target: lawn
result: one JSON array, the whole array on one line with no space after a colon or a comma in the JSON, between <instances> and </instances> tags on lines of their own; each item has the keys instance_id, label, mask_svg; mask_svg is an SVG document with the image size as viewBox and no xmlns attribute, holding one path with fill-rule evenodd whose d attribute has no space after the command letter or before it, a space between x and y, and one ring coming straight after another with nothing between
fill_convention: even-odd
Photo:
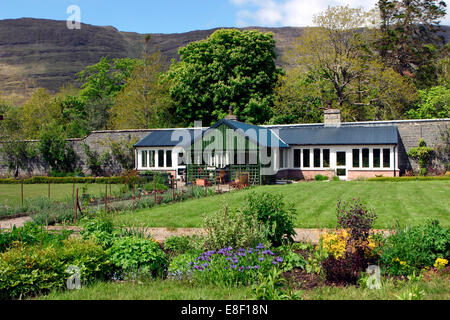
<instances>
[{"instance_id":1,"label":"lawn","mask_svg":"<svg viewBox=\"0 0 450 320\"><path fill-rule=\"evenodd\" d=\"M21 203L21 184L0 184L0 205L16 205ZM73 191L73 184L50 184L50 198L58 200L62 200L68 197L72 197ZM44 197L48 197L48 184L24 184L24 199L33 199L40 196ZM76 184L75 187L79 189L79 194L81 195L81 190L85 185L87 188L87 193L98 195L105 192L105 184ZM121 190L120 189L124 185L119 185L111 184L111 190L112 192ZM108 187L108 193L109 191L109 185Z\"/></svg>"},{"instance_id":2,"label":"lawn","mask_svg":"<svg viewBox=\"0 0 450 320\"><path fill-rule=\"evenodd\" d=\"M254 299L251 287L218 287L211 285L196 285L183 281L161 280L148 280L140 283L126 282L121 283L113 282L100 282L77 290L67 291L54 291L45 296L39 296L38 299L45 300L250 300ZM450 300L450 283L449 275L435 275L430 279L413 282L404 281L396 282L389 280L382 280L382 288L378 290L352 286L320 286L313 289L303 291L302 298L306 300L396 300L407 299L409 293L418 293L421 300Z\"/></svg>"},{"instance_id":3,"label":"lawn","mask_svg":"<svg viewBox=\"0 0 450 320\"><path fill-rule=\"evenodd\" d=\"M279 193L283 195L287 201L293 202L297 211L296 228L331 228L336 226L336 204L338 200L348 200L352 198L359 198L375 211L378 217L375 223L375 228L392 228L397 220L403 226L420 224L431 218L439 219L443 226L450 227L450 181L416 181L394 182L344 181L321 181L319 182L304 182L287 185L277 185L255 187L250 190L238 191L206 198L196 199L173 204L164 205L135 212L129 212L117 215L113 218L116 224L123 224L139 226L177 228L186 227L202 227L202 215L214 213L226 203L231 209L237 209L244 204L246 195L250 192L262 192Z\"/></svg>"},{"instance_id":4,"label":"lawn","mask_svg":"<svg viewBox=\"0 0 450 320\"><path fill-rule=\"evenodd\" d=\"M182 281L160 280L146 280L148 281L138 283L128 282L99 282L87 287L83 287L79 290L67 291L54 291L48 295L39 297L39 299L48 300L240 300L251 299L251 287L233 287L227 288L210 285L205 285L201 286Z\"/></svg>"}]
</instances>

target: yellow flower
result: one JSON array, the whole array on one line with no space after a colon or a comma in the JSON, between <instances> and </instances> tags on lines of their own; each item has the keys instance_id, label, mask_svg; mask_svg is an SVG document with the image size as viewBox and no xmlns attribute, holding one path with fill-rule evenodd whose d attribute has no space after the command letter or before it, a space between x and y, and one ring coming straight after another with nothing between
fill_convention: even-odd
<instances>
[{"instance_id":1,"label":"yellow flower","mask_svg":"<svg viewBox=\"0 0 450 320\"><path fill-rule=\"evenodd\" d=\"M439 270L444 268L448 263L448 260L446 259L441 258L437 258L435 261L434 266L435 267L439 269Z\"/></svg>"},{"instance_id":2,"label":"yellow flower","mask_svg":"<svg viewBox=\"0 0 450 320\"><path fill-rule=\"evenodd\" d=\"M401 266L402 265L406 265L406 261L400 261Z\"/></svg>"}]
</instances>

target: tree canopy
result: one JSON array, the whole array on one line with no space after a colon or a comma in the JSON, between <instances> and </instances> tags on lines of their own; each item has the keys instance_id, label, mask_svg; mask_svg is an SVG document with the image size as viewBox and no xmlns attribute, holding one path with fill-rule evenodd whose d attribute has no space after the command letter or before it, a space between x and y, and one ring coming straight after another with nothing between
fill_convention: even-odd
<instances>
[{"instance_id":1,"label":"tree canopy","mask_svg":"<svg viewBox=\"0 0 450 320\"><path fill-rule=\"evenodd\" d=\"M269 33L265 34L257 31L241 31L234 29L230 30L218 30L205 40L194 42L179 50L181 61L172 65L168 73L169 78L173 84L170 90L170 94L175 104L174 108L176 117L179 122L186 125L191 125L196 120L202 120L207 125L224 117L229 112L229 108L233 107L233 113L242 121L256 124L263 123L271 117L270 108L274 99L274 89L279 76L282 72L275 64L276 55L273 35Z\"/></svg>"}]
</instances>

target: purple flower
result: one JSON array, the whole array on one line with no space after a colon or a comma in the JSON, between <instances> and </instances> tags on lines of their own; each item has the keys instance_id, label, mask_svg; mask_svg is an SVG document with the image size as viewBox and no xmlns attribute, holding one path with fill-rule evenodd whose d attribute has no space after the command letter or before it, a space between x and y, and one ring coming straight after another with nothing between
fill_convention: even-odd
<instances>
[{"instance_id":1,"label":"purple flower","mask_svg":"<svg viewBox=\"0 0 450 320\"><path fill-rule=\"evenodd\" d=\"M260 261L264 261L264 257L259 257L258 260Z\"/></svg>"},{"instance_id":2,"label":"purple flower","mask_svg":"<svg viewBox=\"0 0 450 320\"><path fill-rule=\"evenodd\" d=\"M273 260L279 262L281 262L279 263L283 262L283 259L281 257L277 257Z\"/></svg>"},{"instance_id":3,"label":"purple flower","mask_svg":"<svg viewBox=\"0 0 450 320\"><path fill-rule=\"evenodd\" d=\"M252 267L255 269L259 269L260 268L259 265L256 265Z\"/></svg>"},{"instance_id":4,"label":"purple flower","mask_svg":"<svg viewBox=\"0 0 450 320\"><path fill-rule=\"evenodd\" d=\"M274 265L277 265L277 262L276 261L272 261L273 266Z\"/></svg>"},{"instance_id":5,"label":"purple flower","mask_svg":"<svg viewBox=\"0 0 450 320\"><path fill-rule=\"evenodd\" d=\"M264 245L261 243L259 243L256 248L257 249L264 249Z\"/></svg>"},{"instance_id":6,"label":"purple flower","mask_svg":"<svg viewBox=\"0 0 450 320\"><path fill-rule=\"evenodd\" d=\"M232 270L233 269L236 269L237 265L231 265Z\"/></svg>"}]
</instances>

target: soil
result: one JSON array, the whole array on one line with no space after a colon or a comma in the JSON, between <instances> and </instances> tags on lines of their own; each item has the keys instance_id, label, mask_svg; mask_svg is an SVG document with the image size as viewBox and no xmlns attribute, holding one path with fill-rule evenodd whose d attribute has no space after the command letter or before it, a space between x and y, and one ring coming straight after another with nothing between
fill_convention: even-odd
<instances>
[{"instance_id":1,"label":"soil","mask_svg":"<svg viewBox=\"0 0 450 320\"><path fill-rule=\"evenodd\" d=\"M309 273L299 268L295 268L291 270L283 273L283 277L288 281L288 284L298 290L298 289L307 290L312 289L316 287L325 285L324 281L321 277L314 273Z\"/></svg>"}]
</instances>

